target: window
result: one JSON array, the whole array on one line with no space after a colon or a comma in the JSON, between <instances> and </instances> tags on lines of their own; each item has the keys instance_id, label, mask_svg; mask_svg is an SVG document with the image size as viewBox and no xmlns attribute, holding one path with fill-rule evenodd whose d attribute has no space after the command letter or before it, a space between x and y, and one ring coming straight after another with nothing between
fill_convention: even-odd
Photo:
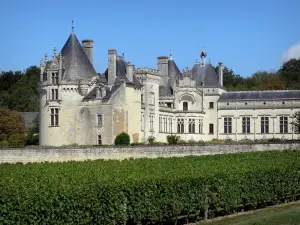
<instances>
[{"instance_id":1,"label":"window","mask_svg":"<svg viewBox=\"0 0 300 225\"><path fill-rule=\"evenodd\" d=\"M152 115L150 115L150 131L154 131L154 125L153 127L154 123L153 125L154 116Z\"/></svg>"},{"instance_id":2,"label":"window","mask_svg":"<svg viewBox=\"0 0 300 225\"><path fill-rule=\"evenodd\" d=\"M230 117L224 117L224 133L227 134L231 134L232 132L232 118Z\"/></svg>"},{"instance_id":3,"label":"window","mask_svg":"<svg viewBox=\"0 0 300 225\"><path fill-rule=\"evenodd\" d=\"M288 117L286 116L281 116L280 119L280 133L288 133Z\"/></svg>"},{"instance_id":4,"label":"window","mask_svg":"<svg viewBox=\"0 0 300 225\"><path fill-rule=\"evenodd\" d=\"M167 107L170 108L172 108L172 104L171 103L167 103Z\"/></svg>"},{"instance_id":5,"label":"window","mask_svg":"<svg viewBox=\"0 0 300 225\"><path fill-rule=\"evenodd\" d=\"M203 133L203 119L199 119L199 133Z\"/></svg>"},{"instance_id":6,"label":"window","mask_svg":"<svg viewBox=\"0 0 300 225\"><path fill-rule=\"evenodd\" d=\"M195 133L195 119L189 119L189 133Z\"/></svg>"},{"instance_id":7,"label":"window","mask_svg":"<svg viewBox=\"0 0 300 225\"><path fill-rule=\"evenodd\" d=\"M144 96L145 95L141 94L141 103L145 102L144 101Z\"/></svg>"},{"instance_id":8,"label":"window","mask_svg":"<svg viewBox=\"0 0 300 225\"><path fill-rule=\"evenodd\" d=\"M214 103L213 102L209 102L209 109L213 109L214 107Z\"/></svg>"},{"instance_id":9,"label":"window","mask_svg":"<svg viewBox=\"0 0 300 225\"><path fill-rule=\"evenodd\" d=\"M43 81L47 81L47 73L44 73L43 76Z\"/></svg>"},{"instance_id":10,"label":"window","mask_svg":"<svg viewBox=\"0 0 300 225\"><path fill-rule=\"evenodd\" d=\"M59 124L59 109L57 108L51 108L51 126L58 126Z\"/></svg>"},{"instance_id":11,"label":"window","mask_svg":"<svg viewBox=\"0 0 300 225\"><path fill-rule=\"evenodd\" d=\"M247 134L251 133L250 132L250 117L242 117L242 133Z\"/></svg>"},{"instance_id":12,"label":"window","mask_svg":"<svg viewBox=\"0 0 300 225\"><path fill-rule=\"evenodd\" d=\"M53 85L57 85L58 83L58 73L52 73L51 77L52 81L52 83Z\"/></svg>"},{"instance_id":13,"label":"window","mask_svg":"<svg viewBox=\"0 0 300 225\"><path fill-rule=\"evenodd\" d=\"M144 131L144 115L145 114L141 113L141 130Z\"/></svg>"},{"instance_id":14,"label":"window","mask_svg":"<svg viewBox=\"0 0 300 225\"><path fill-rule=\"evenodd\" d=\"M178 119L177 122L177 133L184 133L184 119Z\"/></svg>"},{"instance_id":15,"label":"window","mask_svg":"<svg viewBox=\"0 0 300 225\"><path fill-rule=\"evenodd\" d=\"M162 132L162 117L159 117L159 132Z\"/></svg>"},{"instance_id":16,"label":"window","mask_svg":"<svg viewBox=\"0 0 300 225\"><path fill-rule=\"evenodd\" d=\"M213 134L214 132L214 125L213 124L209 124L209 134Z\"/></svg>"},{"instance_id":17,"label":"window","mask_svg":"<svg viewBox=\"0 0 300 225\"><path fill-rule=\"evenodd\" d=\"M98 135L98 145L102 145L102 136L100 135Z\"/></svg>"},{"instance_id":18,"label":"window","mask_svg":"<svg viewBox=\"0 0 300 225\"><path fill-rule=\"evenodd\" d=\"M173 129L172 128L172 118L169 118L169 131L171 134Z\"/></svg>"},{"instance_id":19,"label":"window","mask_svg":"<svg viewBox=\"0 0 300 225\"><path fill-rule=\"evenodd\" d=\"M103 125L103 119L102 114L97 114L97 125L100 127L104 126Z\"/></svg>"},{"instance_id":20,"label":"window","mask_svg":"<svg viewBox=\"0 0 300 225\"><path fill-rule=\"evenodd\" d=\"M188 111L188 102L183 102L183 111Z\"/></svg>"},{"instance_id":21,"label":"window","mask_svg":"<svg viewBox=\"0 0 300 225\"><path fill-rule=\"evenodd\" d=\"M165 116L164 121L164 132L167 132L167 118Z\"/></svg>"},{"instance_id":22,"label":"window","mask_svg":"<svg viewBox=\"0 0 300 225\"><path fill-rule=\"evenodd\" d=\"M52 92L52 97L51 95L52 98L50 99L54 100L58 100L58 89L53 89L51 90Z\"/></svg>"},{"instance_id":23,"label":"window","mask_svg":"<svg viewBox=\"0 0 300 225\"><path fill-rule=\"evenodd\" d=\"M261 118L261 133L269 133L269 117L264 116L262 117Z\"/></svg>"}]
</instances>

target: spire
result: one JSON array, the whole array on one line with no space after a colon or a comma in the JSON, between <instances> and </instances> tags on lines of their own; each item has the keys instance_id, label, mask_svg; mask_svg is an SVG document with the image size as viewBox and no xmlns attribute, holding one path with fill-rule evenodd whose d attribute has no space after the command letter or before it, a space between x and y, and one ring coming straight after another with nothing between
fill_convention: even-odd
<instances>
[{"instance_id":1,"label":"spire","mask_svg":"<svg viewBox=\"0 0 300 225\"><path fill-rule=\"evenodd\" d=\"M172 49L170 47L170 54L169 59L172 60Z\"/></svg>"},{"instance_id":2,"label":"spire","mask_svg":"<svg viewBox=\"0 0 300 225\"><path fill-rule=\"evenodd\" d=\"M74 34L74 20L75 14L73 12L72 19L72 34Z\"/></svg>"},{"instance_id":3,"label":"spire","mask_svg":"<svg viewBox=\"0 0 300 225\"><path fill-rule=\"evenodd\" d=\"M48 60L48 53L46 51L45 56L45 60L43 61L47 62Z\"/></svg>"},{"instance_id":4,"label":"spire","mask_svg":"<svg viewBox=\"0 0 300 225\"><path fill-rule=\"evenodd\" d=\"M53 52L54 58L56 58L56 47L54 47Z\"/></svg>"}]
</instances>

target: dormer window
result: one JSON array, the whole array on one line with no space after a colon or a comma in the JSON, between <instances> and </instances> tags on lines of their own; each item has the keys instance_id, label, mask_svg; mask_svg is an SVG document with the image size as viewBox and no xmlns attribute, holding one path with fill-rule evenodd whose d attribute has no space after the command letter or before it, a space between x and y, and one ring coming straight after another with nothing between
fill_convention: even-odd
<instances>
[{"instance_id":1,"label":"dormer window","mask_svg":"<svg viewBox=\"0 0 300 225\"><path fill-rule=\"evenodd\" d=\"M51 77L52 85L57 85L58 83L58 73L52 73Z\"/></svg>"},{"instance_id":2,"label":"dormer window","mask_svg":"<svg viewBox=\"0 0 300 225\"><path fill-rule=\"evenodd\" d=\"M183 102L183 111L188 111L188 102Z\"/></svg>"}]
</instances>

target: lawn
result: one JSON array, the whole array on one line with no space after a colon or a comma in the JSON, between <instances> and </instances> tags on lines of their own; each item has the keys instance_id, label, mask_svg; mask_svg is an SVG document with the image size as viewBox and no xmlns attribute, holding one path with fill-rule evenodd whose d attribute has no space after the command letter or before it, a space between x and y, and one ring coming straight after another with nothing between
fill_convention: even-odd
<instances>
[{"instance_id":1,"label":"lawn","mask_svg":"<svg viewBox=\"0 0 300 225\"><path fill-rule=\"evenodd\" d=\"M234 215L226 217L220 218L215 219L210 221L200 223L200 224L213 225L300 225L300 202L295 202L297 203L293 203L272 207L255 211L243 214Z\"/></svg>"}]
</instances>

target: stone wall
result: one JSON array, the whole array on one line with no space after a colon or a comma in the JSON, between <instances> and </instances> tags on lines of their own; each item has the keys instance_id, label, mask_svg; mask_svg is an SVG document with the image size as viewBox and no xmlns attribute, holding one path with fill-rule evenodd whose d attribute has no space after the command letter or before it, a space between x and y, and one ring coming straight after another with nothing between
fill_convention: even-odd
<instances>
[{"instance_id":1,"label":"stone wall","mask_svg":"<svg viewBox=\"0 0 300 225\"><path fill-rule=\"evenodd\" d=\"M193 155L205 155L222 154L240 152L262 151L273 150L300 150L300 142L292 142L290 143L276 143L254 144L226 144L218 145L214 144L208 145L197 145L159 146L151 146L129 147L77 147L55 148L40 148L10 149L0 149L0 163L15 163L20 162L24 163L33 162L42 162L47 161L51 162L68 161L72 160L75 161L94 160L99 159L115 159L120 160L128 158L144 158L171 157L179 157Z\"/></svg>"}]
</instances>

